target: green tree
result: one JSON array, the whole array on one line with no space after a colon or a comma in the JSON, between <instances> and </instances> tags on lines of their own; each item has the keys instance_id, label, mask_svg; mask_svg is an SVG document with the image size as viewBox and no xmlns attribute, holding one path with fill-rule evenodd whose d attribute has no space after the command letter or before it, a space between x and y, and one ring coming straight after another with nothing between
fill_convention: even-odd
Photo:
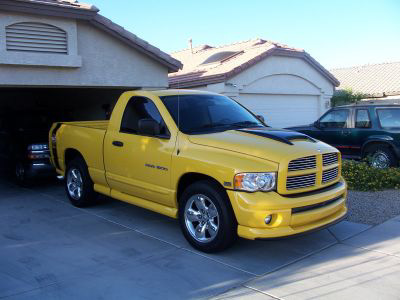
<instances>
[{"instance_id":1,"label":"green tree","mask_svg":"<svg viewBox=\"0 0 400 300\"><path fill-rule=\"evenodd\" d=\"M331 106L334 107L336 106L350 104L355 103L361 100L362 99L367 97L367 96L361 93L357 92L353 92L352 89L342 89L344 90L339 90L335 92L335 93L331 99Z\"/></svg>"}]
</instances>

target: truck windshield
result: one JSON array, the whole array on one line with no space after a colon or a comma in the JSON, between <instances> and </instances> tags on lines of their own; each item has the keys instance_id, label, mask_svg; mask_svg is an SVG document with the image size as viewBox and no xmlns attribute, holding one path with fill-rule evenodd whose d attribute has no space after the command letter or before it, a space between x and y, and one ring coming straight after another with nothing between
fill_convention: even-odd
<instances>
[{"instance_id":1,"label":"truck windshield","mask_svg":"<svg viewBox=\"0 0 400 300\"><path fill-rule=\"evenodd\" d=\"M187 134L197 134L217 132L238 128L251 127L261 127L265 126L253 115L243 107L230 98L219 95L191 94L193 95L182 95L164 96L160 97L166 107L181 131ZM178 105L179 107L179 115L178 112Z\"/></svg>"}]
</instances>

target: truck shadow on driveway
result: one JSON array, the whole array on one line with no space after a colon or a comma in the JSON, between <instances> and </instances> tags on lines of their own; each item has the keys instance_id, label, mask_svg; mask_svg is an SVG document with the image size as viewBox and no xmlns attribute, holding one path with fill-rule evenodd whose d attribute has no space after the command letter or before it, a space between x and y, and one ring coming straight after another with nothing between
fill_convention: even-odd
<instances>
[{"instance_id":1,"label":"truck shadow on driveway","mask_svg":"<svg viewBox=\"0 0 400 300\"><path fill-rule=\"evenodd\" d=\"M193 249L185 240L176 220L115 200L103 197L97 205L83 210L70 206L61 182L44 183L30 188L20 188L2 179L0 183L1 198L0 208L0 297L49 299L94 298L99 297L124 299L129 298L205 298L214 296L236 287L243 285L239 294L251 296L255 289L276 297L309 298L343 293L360 279L353 275L365 276L366 262L378 263L388 267L384 270L373 268L375 273L390 277L394 267L400 270L400 260L395 265L391 256L400 255L400 245L391 243L395 234L387 228L381 230L377 227L370 229L367 225L343 222L329 229L296 238L273 241L249 241L241 239L233 248L218 254L204 254ZM377 277L371 272L367 280L377 285ZM379 230L373 237L367 233L372 230ZM347 274L352 269L352 275Z\"/></svg>"}]
</instances>

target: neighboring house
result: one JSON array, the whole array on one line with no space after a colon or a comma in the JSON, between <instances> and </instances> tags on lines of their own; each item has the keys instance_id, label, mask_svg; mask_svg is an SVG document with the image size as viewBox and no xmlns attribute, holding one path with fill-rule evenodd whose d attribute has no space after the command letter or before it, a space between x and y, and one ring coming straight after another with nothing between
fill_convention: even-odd
<instances>
[{"instance_id":1,"label":"neighboring house","mask_svg":"<svg viewBox=\"0 0 400 300\"><path fill-rule=\"evenodd\" d=\"M334 69L330 70L333 75L341 82L337 90L350 89L354 92L365 94L368 100L374 99L379 100L392 100L400 99L400 62L387 63L375 64L351 67Z\"/></svg>"},{"instance_id":2,"label":"neighboring house","mask_svg":"<svg viewBox=\"0 0 400 300\"><path fill-rule=\"evenodd\" d=\"M56 106L61 108L76 110L75 117L86 118L96 118L103 115L102 106L110 105L122 91L130 89L152 89L168 87L168 73L177 71L182 66L180 62L101 15L95 6L71 0L0 0L0 109L39 106Z\"/></svg>"},{"instance_id":3,"label":"neighboring house","mask_svg":"<svg viewBox=\"0 0 400 300\"><path fill-rule=\"evenodd\" d=\"M284 127L310 123L314 121L330 107L330 99L339 83L336 78L307 53L303 50L261 39L256 39L218 47L205 45L172 53L171 56L183 62L183 69L169 75L170 88L189 88L213 91L229 96L241 103L255 113L264 116L267 124L276 127Z\"/></svg>"}]
</instances>

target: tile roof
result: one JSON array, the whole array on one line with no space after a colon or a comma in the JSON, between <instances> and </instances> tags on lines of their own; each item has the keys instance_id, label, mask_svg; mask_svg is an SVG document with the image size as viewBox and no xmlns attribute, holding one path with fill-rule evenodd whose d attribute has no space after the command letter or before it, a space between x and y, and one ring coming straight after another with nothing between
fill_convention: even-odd
<instances>
[{"instance_id":1,"label":"tile roof","mask_svg":"<svg viewBox=\"0 0 400 300\"><path fill-rule=\"evenodd\" d=\"M176 72L182 67L182 63L156 47L141 39L132 33L98 13L99 9L93 5L79 2L74 0L0 0L0 9L39 14L77 18L87 20L93 25L117 38L131 47L149 56L167 67L170 72Z\"/></svg>"},{"instance_id":2,"label":"tile roof","mask_svg":"<svg viewBox=\"0 0 400 300\"><path fill-rule=\"evenodd\" d=\"M198 86L213 83L222 82L253 65L268 56L277 55L298 57L304 59L312 65L336 86L339 84L335 77L331 74L308 54L302 49L293 48L279 43L261 39L252 39L218 47L214 47L207 45L197 46L192 49L186 49L171 53L171 56L183 62L183 67L180 71L169 74L170 87L184 87Z\"/></svg>"},{"instance_id":3,"label":"tile roof","mask_svg":"<svg viewBox=\"0 0 400 300\"><path fill-rule=\"evenodd\" d=\"M83 3L79 2L75 0L15 0L13 1L24 2L31 2L39 4L50 5L68 8L78 9L85 10L89 10L97 12L100 10L95 6L91 4Z\"/></svg>"},{"instance_id":4,"label":"tile roof","mask_svg":"<svg viewBox=\"0 0 400 300\"><path fill-rule=\"evenodd\" d=\"M400 62L393 62L389 63L374 64L352 67L334 69L330 70L340 81L339 89L351 88L353 91L362 93L368 96L375 97L379 97L393 95L400 95Z\"/></svg>"}]
</instances>

